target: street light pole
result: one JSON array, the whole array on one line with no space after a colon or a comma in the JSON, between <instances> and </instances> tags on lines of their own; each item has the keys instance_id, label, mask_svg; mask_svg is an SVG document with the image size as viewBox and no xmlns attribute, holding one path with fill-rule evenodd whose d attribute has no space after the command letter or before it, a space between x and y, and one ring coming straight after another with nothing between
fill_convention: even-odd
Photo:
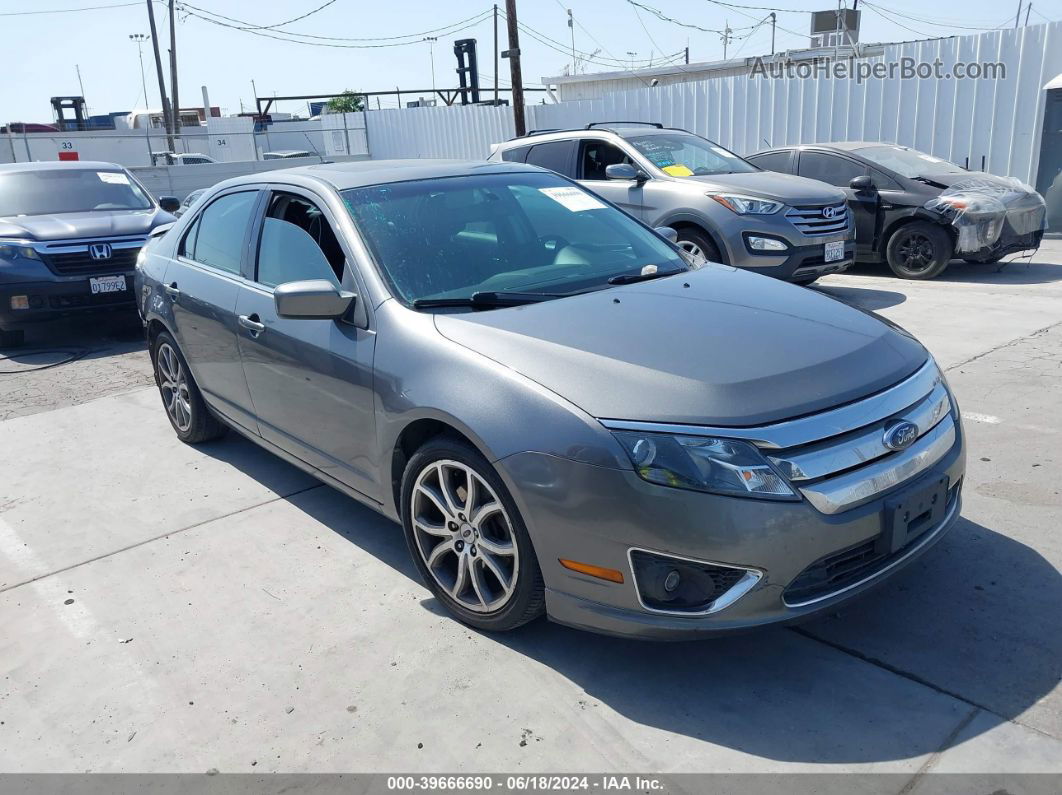
<instances>
[{"instance_id":1,"label":"street light pole","mask_svg":"<svg viewBox=\"0 0 1062 795\"><path fill-rule=\"evenodd\" d=\"M143 59L142 47L144 42L150 38L145 34L137 33L135 34L130 34L128 38L137 44L142 82L142 87L144 104L144 108L148 110L149 106L147 95L146 80Z\"/></svg>"},{"instance_id":2,"label":"street light pole","mask_svg":"<svg viewBox=\"0 0 1062 795\"><path fill-rule=\"evenodd\" d=\"M422 40L429 43L431 67L432 88L434 94L436 91L436 86L433 51L434 42L437 41L437 37L431 36L425 36Z\"/></svg>"}]
</instances>

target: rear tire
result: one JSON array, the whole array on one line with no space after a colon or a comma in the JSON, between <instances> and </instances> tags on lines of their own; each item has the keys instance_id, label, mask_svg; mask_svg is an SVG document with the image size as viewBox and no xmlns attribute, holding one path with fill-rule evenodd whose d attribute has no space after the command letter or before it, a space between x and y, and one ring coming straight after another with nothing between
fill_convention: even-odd
<instances>
[{"instance_id":1,"label":"rear tire","mask_svg":"<svg viewBox=\"0 0 1062 795\"><path fill-rule=\"evenodd\" d=\"M13 348L22 346L24 343L24 331L20 330L0 330L0 348Z\"/></svg>"},{"instance_id":2,"label":"rear tire","mask_svg":"<svg viewBox=\"0 0 1062 795\"><path fill-rule=\"evenodd\" d=\"M509 631L533 620L544 613L544 583L528 531L507 488L490 463L473 447L459 438L443 435L430 439L410 458L403 475L399 510L409 551L427 587L455 618L468 625L486 631Z\"/></svg>"},{"instance_id":3,"label":"rear tire","mask_svg":"<svg viewBox=\"0 0 1062 795\"><path fill-rule=\"evenodd\" d=\"M886 248L886 259L893 272L901 278L915 280L926 280L934 278L939 275L946 269L953 254L953 244L947 232L939 225L919 221L904 225L895 231L889 239Z\"/></svg>"},{"instance_id":4,"label":"rear tire","mask_svg":"<svg viewBox=\"0 0 1062 795\"><path fill-rule=\"evenodd\" d=\"M191 373L187 363L176 342L167 332L161 332L152 343L151 354L156 380L168 419L179 439L185 443L194 445L220 438L228 429L211 412L205 403Z\"/></svg>"},{"instance_id":5,"label":"rear tire","mask_svg":"<svg viewBox=\"0 0 1062 795\"><path fill-rule=\"evenodd\" d=\"M707 234L698 229L690 227L683 227L678 230L676 245L697 260L698 265L709 262L724 263L719 250Z\"/></svg>"}]
</instances>

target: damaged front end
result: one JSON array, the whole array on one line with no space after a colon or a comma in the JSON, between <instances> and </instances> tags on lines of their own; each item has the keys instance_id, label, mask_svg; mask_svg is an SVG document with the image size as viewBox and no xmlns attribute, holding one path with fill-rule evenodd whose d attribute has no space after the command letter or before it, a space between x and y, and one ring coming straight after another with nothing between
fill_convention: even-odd
<instances>
[{"instance_id":1,"label":"damaged front end","mask_svg":"<svg viewBox=\"0 0 1062 795\"><path fill-rule=\"evenodd\" d=\"M1046 206L1044 200L1033 188L1017 179L985 175L971 177L957 181L923 205L925 209L953 227L956 233L955 254L966 259L992 261L1011 253L1038 249L1046 227Z\"/></svg>"}]
</instances>

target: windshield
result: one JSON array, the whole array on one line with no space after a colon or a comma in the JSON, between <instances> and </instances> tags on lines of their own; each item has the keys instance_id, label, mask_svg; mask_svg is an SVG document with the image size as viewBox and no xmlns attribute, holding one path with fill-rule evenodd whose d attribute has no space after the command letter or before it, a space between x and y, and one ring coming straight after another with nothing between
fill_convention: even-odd
<instances>
[{"instance_id":1,"label":"windshield","mask_svg":"<svg viewBox=\"0 0 1062 795\"><path fill-rule=\"evenodd\" d=\"M666 132L628 137L625 139L659 169L672 176L680 177L754 172L760 169L731 152L706 139L685 132Z\"/></svg>"},{"instance_id":2,"label":"windshield","mask_svg":"<svg viewBox=\"0 0 1062 795\"><path fill-rule=\"evenodd\" d=\"M908 178L912 178L930 174L945 174L964 173L966 170L951 162L909 148L896 146L874 146L857 150L858 154L875 164Z\"/></svg>"},{"instance_id":3,"label":"windshield","mask_svg":"<svg viewBox=\"0 0 1062 795\"><path fill-rule=\"evenodd\" d=\"M449 299L471 299L474 294L510 293L560 295L607 287L612 277L684 271L690 268L675 249L645 227L578 186L550 173L498 173L395 183L342 191L346 204L394 293L406 302Z\"/></svg>"},{"instance_id":4,"label":"windshield","mask_svg":"<svg viewBox=\"0 0 1062 795\"><path fill-rule=\"evenodd\" d=\"M146 210L153 206L149 197L124 171L77 168L63 168L0 173L0 217L54 214L100 210Z\"/></svg>"}]
</instances>

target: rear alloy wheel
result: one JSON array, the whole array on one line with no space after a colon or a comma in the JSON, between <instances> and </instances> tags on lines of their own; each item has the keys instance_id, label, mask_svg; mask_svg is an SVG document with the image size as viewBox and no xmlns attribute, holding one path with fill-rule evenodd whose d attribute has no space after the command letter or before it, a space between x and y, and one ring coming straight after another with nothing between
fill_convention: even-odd
<instances>
[{"instance_id":1,"label":"rear alloy wheel","mask_svg":"<svg viewBox=\"0 0 1062 795\"><path fill-rule=\"evenodd\" d=\"M940 226L925 222L914 222L903 226L891 236L886 247L886 257L890 267L896 275L902 278L916 280L927 280L940 275L947 267L953 253L953 247L950 237Z\"/></svg>"},{"instance_id":2,"label":"rear alloy wheel","mask_svg":"<svg viewBox=\"0 0 1062 795\"><path fill-rule=\"evenodd\" d=\"M152 346L156 380L167 416L176 434L184 443L195 444L212 440L223 436L227 429L210 411L203 400L185 361L172 337L166 333L160 333Z\"/></svg>"},{"instance_id":3,"label":"rear alloy wheel","mask_svg":"<svg viewBox=\"0 0 1062 795\"><path fill-rule=\"evenodd\" d=\"M687 227L679 229L676 245L690 256L698 267L708 262L722 262L718 248L706 234L696 229Z\"/></svg>"},{"instance_id":4,"label":"rear alloy wheel","mask_svg":"<svg viewBox=\"0 0 1062 795\"><path fill-rule=\"evenodd\" d=\"M525 527L499 477L479 453L462 441L445 437L433 438L411 458L404 475L402 492L403 524L410 551L427 586L456 618L479 629L502 631L515 628L537 617L543 611L544 593L541 574Z\"/></svg>"}]
</instances>

